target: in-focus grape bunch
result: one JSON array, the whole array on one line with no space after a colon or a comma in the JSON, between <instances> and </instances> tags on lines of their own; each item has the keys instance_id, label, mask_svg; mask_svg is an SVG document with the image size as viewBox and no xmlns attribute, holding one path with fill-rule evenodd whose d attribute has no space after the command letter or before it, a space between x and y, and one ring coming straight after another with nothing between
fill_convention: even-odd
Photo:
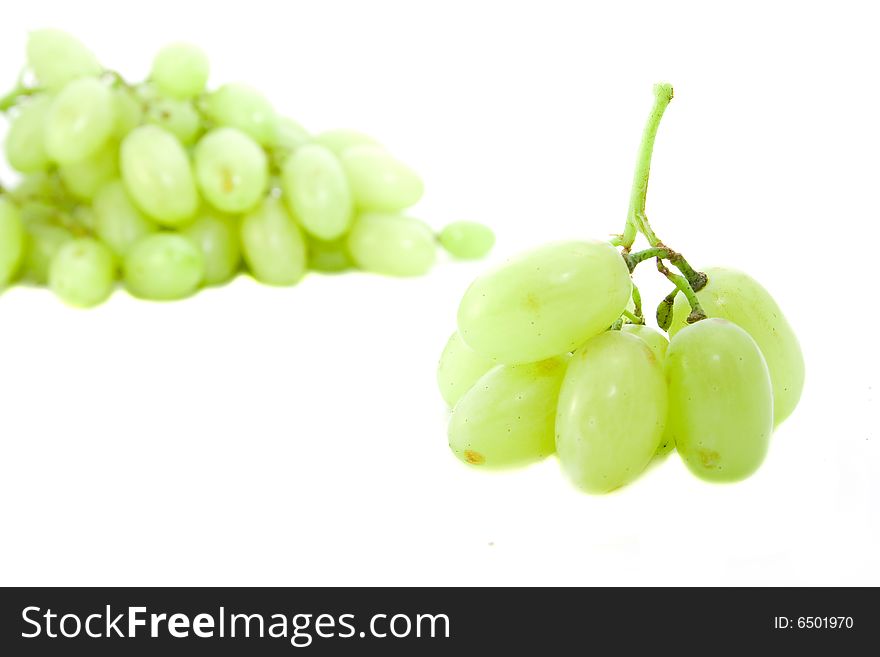
<instances>
[{"instance_id":1,"label":"in-focus grape bunch","mask_svg":"<svg viewBox=\"0 0 880 657\"><path fill-rule=\"evenodd\" d=\"M451 411L448 433L450 448L459 459L475 467L498 468L528 464L556 453L563 471L578 488L591 493L610 492L636 479L649 465L675 449L695 476L717 482L738 481L753 474L764 460L774 428L795 410L804 382L804 361L796 336L776 302L758 282L740 271L717 267L696 271L681 254L669 248L655 235L644 212L653 143L663 114L672 97L672 87L665 83L655 87L655 102L642 139L624 233L609 242L584 240L550 244L514 258L477 278L466 291L458 308L457 327L443 351L437 372L440 391ZM638 264L650 261L675 287L656 309L658 330L645 324L641 295L630 277ZM635 253L631 248L639 232L646 238L649 247Z\"/></svg>"},{"instance_id":2,"label":"in-focus grape bunch","mask_svg":"<svg viewBox=\"0 0 880 657\"><path fill-rule=\"evenodd\" d=\"M310 269L328 273L355 269L395 276L416 276L426 273L436 261L438 245L458 260L483 257L495 243L488 227L469 221L453 222L437 233L409 211L423 196L423 183L417 173L369 136L348 129L311 134L293 120L279 114L263 93L245 84L231 83L209 90L209 59L199 47L181 43L166 46L156 54L148 80L133 85L101 63L78 39L57 29L32 31L27 42L27 74L0 102L0 111L10 120L4 151L9 165L22 176L16 184L0 188L0 290L16 281L49 286L65 303L87 308L105 301L121 281L131 294L149 300L173 300L190 296L201 288L226 283L243 270L267 285L293 285Z\"/></svg>"}]
</instances>

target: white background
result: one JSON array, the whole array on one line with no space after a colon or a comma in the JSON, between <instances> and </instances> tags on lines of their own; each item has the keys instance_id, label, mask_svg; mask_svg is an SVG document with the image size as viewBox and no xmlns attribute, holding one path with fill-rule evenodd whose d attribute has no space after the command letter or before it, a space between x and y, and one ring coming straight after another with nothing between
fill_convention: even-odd
<instances>
[{"instance_id":1,"label":"white background","mask_svg":"<svg viewBox=\"0 0 880 657\"><path fill-rule=\"evenodd\" d=\"M137 302L122 293L90 313L68 309L44 290L14 288L0 296L0 576L2 584L228 585L445 584L880 584L880 462L878 456L876 254L880 135L880 43L869 3L749 2L734 3L440 2L31 2L5 6L0 27L0 79L13 86L29 27L58 26L80 35L106 64L134 79L143 77L158 46L182 38L201 44L213 58L212 84L241 79L262 88L282 111L315 130L350 125L374 134L423 174L428 190L416 213L435 226L464 217L488 222L499 234L491 262L555 238L605 236L622 228L636 150L655 80L670 80L677 90L658 137L647 211L658 234L697 265L724 264L745 268L774 292L801 337L809 375L800 408L777 432L764 468L744 484L716 486L694 479L674 456L619 493L601 497L581 495L566 484L554 459L521 471L489 474L461 465L446 448L445 409L434 385L435 366L466 284L488 264L441 263L428 277L403 281L365 275L310 276L293 289L266 288L246 279L174 305ZM667 290L648 270L638 277L651 308Z\"/></svg>"}]
</instances>

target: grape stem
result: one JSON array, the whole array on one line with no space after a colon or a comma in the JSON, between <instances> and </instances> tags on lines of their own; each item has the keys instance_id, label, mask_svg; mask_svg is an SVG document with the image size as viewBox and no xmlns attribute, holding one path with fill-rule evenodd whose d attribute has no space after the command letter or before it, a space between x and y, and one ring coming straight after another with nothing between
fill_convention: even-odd
<instances>
[{"instance_id":1,"label":"grape stem","mask_svg":"<svg viewBox=\"0 0 880 657\"><path fill-rule=\"evenodd\" d=\"M638 287L633 283L632 286L632 292L631 297L633 302L634 308L634 315L642 320L642 324L644 321L643 316L641 295Z\"/></svg>"},{"instance_id":2,"label":"grape stem","mask_svg":"<svg viewBox=\"0 0 880 657\"><path fill-rule=\"evenodd\" d=\"M0 112L6 112L18 102L19 98L25 97L39 93L43 90L39 88L31 88L23 86L19 84L18 86L0 99Z\"/></svg>"},{"instance_id":3,"label":"grape stem","mask_svg":"<svg viewBox=\"0 0 880 657\"><path fill-rule=\"evenodd\" d=\"M643 318L634 314L627 310L623 310L622 317L629 321L629 323L641 325L645 323Z\"/></svg>"},{"instance_id":4,"label":"grape stem","mask_svg":"<svg viewBox=\"0 0 880 657\"><path fill-rule=\"evenodd\" d=\"M682 255L662 244L633 253L626 252L622 254L631 274L639 263L654 258L659 258L667 260L683 274L695 292L704 288L708 280L706 274L693 269Z\"/></svg>"},{"instance_id":5,"label":"grape stem","mask_svg":"<svg viewBox=\"0 0 880 657\"><path fill-rule=\"evenodd\" d=\"M656 258L657 270L662 274L682 292L686 298L691 308L691 312L687 319L687 323L691 324L706 318L707 317L692 287L685 276L671 272L664 264L662 258Z\"/></svg>"}]
</instances>

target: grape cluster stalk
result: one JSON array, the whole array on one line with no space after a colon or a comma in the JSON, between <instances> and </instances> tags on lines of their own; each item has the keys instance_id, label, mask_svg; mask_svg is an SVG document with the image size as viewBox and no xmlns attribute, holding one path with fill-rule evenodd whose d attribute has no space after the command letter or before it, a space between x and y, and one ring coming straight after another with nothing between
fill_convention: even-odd
<instances>
[{"instance_id":1,"label":"grape cluster stalk","mask_svg":"<svg viewBox=\"0 0 880 657\"><path fill-rule=\"evenodd\" d=\"M705 481L734 482L751 476L765 459L774 429L794 411L804 386L805 366L798 340L774 298L757 281L739 270L722 267L693 268L686 258L663 242L650 226L645 209L652 153L659 124L674 94L670 84L658 84L639 150L624 231L609 241L589 240L548 244L513 258L478 277L465 292L458 309L457 327L442 352L437 374L441 394L451 410L448 431L449 447L460 460L479 468L505 468L537 462L555 453L565 474L577 488L590 493L608 493L633 481L651 465L675 450L691 472ZM641 294L630 277L637 266L650 260L674 289L657 305L655 329L646 323ZM639 234L648 242L644 249L632 250Z\"/></svg>"},{"instance_id":2,"label":"grape cluster stalk","mask_svg":"<svg viewBox=\"0 0 880 657\"><path fill-rule=\"evenodd\" d=\"M356 269L393 276L416 276L426 273L436 261L438 245L456 259L480 259L494 246L494 235L488 227L472 221L456 221L437 232L408 213L423 195L423 183L417 173L369 136L353 130L334 130L313 134L278 112L261 92L245 84L228 83L209 91L209 59L197 46L178 42L158 51L147 81L132 85L118 72L105 68L82 42L61 30L43 29L29 34L25 68L14 89L0 99L0 112L10 120L4 151L9 164L21 177L14 185L0 185L0 290L17 281L50 287L61 300L75 307L93 307L108 299L120 280L132 295L151 300L182 300L205 286L223 285L244 270L263 283L282 286L296 284L309 269L327 273Z\"/></svg>"}]
</instances>

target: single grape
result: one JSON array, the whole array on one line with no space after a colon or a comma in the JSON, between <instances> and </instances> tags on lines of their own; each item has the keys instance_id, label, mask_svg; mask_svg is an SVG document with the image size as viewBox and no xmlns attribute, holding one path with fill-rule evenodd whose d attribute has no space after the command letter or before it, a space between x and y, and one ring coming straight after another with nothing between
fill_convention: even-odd
<instances>
[{"instance_id":1,"label":"single grape","mask_svg":"<svg viewBox=\"0 0 880 657\"><path fill-rule=\"evenodd\" d=\"M308 265L310 269L324 273L336 273L345 271L353 268L354 264L348 251L347 239L343 237L332 241L326 241L307 236Z\"/></svg>"},{"instance_id":2,"label":"single grape","mask_svg":"<svg viewBox=\"0 0 880 657\"><path fill-rule=\"evenodd\" d=\"M150 217L164 226L177 227L187 224L192 220L199 204L198 194L188 156L176 137L156 126L146 125L137 128L128 135L122 143L120 151L120 166L125 187L135 204Z\"/></svg>"},{"instance_id":3,"label":"single grape","mask_svg":"<svg viewBox=\"0 0 880 657\"><path fill-rule=\"evenodd\" d=\"M162 127L176 137L183 144L188 146L196 142L202 130L202 120L191 101L170 98L157 98L149 103L144 118L146 122Z\"/></svg>"},{"instance_id":4,"label":"single grape","mask_svg":"<svg viewBox=\"0 0 880 657\"><path fill-rule=\"evenodd\" d=\"M621 328L622 331L633 334L643 340L652 351L657 361L662 364L665 358L666 352L668 348L669 341L663 333L653 328L643 324L624 324Z\"/></svg>"},{"instance_id":5,"label":"single grape","mask_svg":"<svg viewBox=\"0 0 880 657\"><path fill-rule=\"evenodd\" d=\"M92 199L101 187L117 177L119 173L118 164L118 144L112 140L92 155L86 159L59 167L59 174L67 190L77 199L87 201Z\"/></svg>"},{"instance_id":6,"label":"single grape","mask_svg":"<svg viewBox=\"0 0 880 657\"><path fill-rule=\"evenodd\" d=\"M188 238L178 234L166 232L160 232L143 237L130 248L124 260L124 280L128 290L136 297L154 300L175 300L185 298L195 293L202 281L205 273L205 263L200 249Z\"/></svg>"},{"instance_id":7,"label":"single grape","mask_svg":"<svg viewBox=\"0 0 880 657\"><path fill-rule=\"evenodd\" d=\"M35 173L47 170L50 166L51 162L45 147L44 135L46 127L46 123L53 98L47 95L41 95L34 98L29 102L21 106L19 114L11 121L5 143L5 151L7 159L11 167L22 173Z\"/></svg>"},{"instance_id":8,"label":"single grape","mask_svg":"<svg viewBox=\"0 0 880 657\"><path fill-rule=\"evenodd\" d=\"M450 408L455 406L459 399L471 389L478 379L495 366L497 363L473 350L465 344L456 330L449 339L441 355L437 373L437 380L442 396Z\"/></svg>"},{"instance_id":9,"label":"single grape","mask_svg":"<svg viewBox=\"0 0 880 657\"><path fill-rule=\"evenodd\" d=\"M484 374L456 404L451 415L448 433L450 447L459 459L472 465L499 467L522 465L541 460L555 451L554 430L557 402L568 358L567 356L522 365L498 365Z\"/></svg>"},{"instance_id":10,"label":"single grape","mask_svg":"<svg viewBox=\"0 0 880 657\"><path fill-rule=\"evenodd\" d=\"M458 221L449 224L442 229L438 237L438 241L445 250L453 256L460 259L478 259L484 257L491 249L495 242L495 236L491 229L483 224L470 221Z\"/></svg>"},{"instance_id":11,"label":"single grape","mask_svg":"<svg viewBox=\"0 0 880 657\"><path fill-rule=\"evenodd\" d=\"M758 345L767 363L773 384L774 398L774 417L777 425L789 416L798 404L804 384L805 370L803 355L796 335L776 302L765 288L745 273L729 268L714 267L704 270L708 277L708 284L696 294L707 316L725 319L733 322L748 332ZM680 293L675 300L673 318L669 331L672 337L685 327L690 305Z\"/></svg>"},{"instance_id":12,"label":"single grape","mask_svg":"<svg viewBox=\"0 0 880 657\"><path fill-rule=\"evenodd\" d=\"M629 271L617 250L609 243L597 241L573 241L547 245L514 258L477 278L465 293L458 310L458 327L464 341L472 348L488 357L507 363L532 362L575 350L590 338L607 329L622 313L632 292Z\"/></svg>"},{"instance_id":13,"label":"single grape","mask_svg":"<svg viewBox=\"0 0 880 657\"><path fill-rule=\"evenodd\" d=\"M68 83L54 99L48 111L45 126L45 147L48 154L53 160L62 165L74 163L86 159L104 146L115 128L114 98L109 88L99 80L92 78L80 78Z\"/></svg>"},{"instance_id":14,"label":"single grape","mask_svg":"<svg viewBox=\"0 0 880 657\"><path fill-rule=\"evenodd\" d=\"M645 342L634 335L617 331L607 331L592 338L573 355L561 388L556 424L556 450L563 470L577 487L590 493L605 493L631 482L641 473L653 457L660 443L666 421L667 394L663 368Z\"/></svg>"},{"instance_id":15,"label":"single grape","mask_svg":"<svg viewBox=\"0 0 880 657\"><path fill-rule=\"evenodd\" d=\"M363 270L380 274L403 277L424 275L433 265L436 258L436 245L433 232L421 221L402 215L383 213L366 213L357 218L349 234L347 242L350 254L358 267Z\"/></svg>"},{"instance_id":16,"label":"single grape","mask_svg":"<svg viewBox=\"0 0 880 657\"><path fill-rule=\"evenodd\" d=\"M195 172L199 187L205 199L218 210L229 213L240 213L252 209L264 195L268 184L268 166L265 154L258 144L246 134L234 128L218 128L210 132L199 141L194 153Z\"/></svg>"},{"instance_id":17,"label":"single grape","mask_svg":"<svg viewBox=\"0 0 880 657\"><path fill-rule=\"evenodd\" d=\"M290 285L296 283L305 274L307 259L305 242L300 230L279 199L269 197L254 211L245 216L241 225L241 242L244 258L254 277L261 282L273 285Z\"/></svg>"},{"instance_id":18,"label":"single grape","mask_svg":"<svg viewBox=\"0 0 880 657\"><path fill-rule=\"evenodd\" d=\"M79 238L68 242L61 247L51 261L49 271L49 286L60 299L71 306L86 308L95 306L106 300L112 292L115 284L116 265L113 255L105 245L93 238Z\"/></svg>"},{"instance_id":19,"label":"single grape","mask_svg":"<svg viewBox=\"0 0 880 657\"><path fill-rule=\"evenodd\" d=\"M102 69L96 58L88 48L72 35L56 29L41 29L33 31L29 34L26 48L27 52L27 63L42 87L55 91L77 78L100 75Z\"/></svg>"},{"instance_id":20,"label":"single grape","mask_svg":"<svg viewBox=\"0 0 880 657\"><path fill-rule=\"evenodd\" d=\"M144 110L141 102L133 91L127 87L119 87L112 90L115 121L113 129L113 136L120 141L124 137L141 123L144 117Z\"/></svg>"},{"instance_id":21,"label":"single grape","mask_svg":"<svg viewBox=\"0 0 880 657\"><path fill-rule=\"evenodd\" d=\"M196 220L182 231L201 251L205 262L204 284L209 285L218 285L229 281L238 270L241 262L240 229L238 218L220 213L209 208L204 208L197 216Z\"/></svg>"},{"instance_id":22,"label":"single grape","mask_svg":"<svg viewBox=\"0 0 880 657\"><path fill-rule=\"evenodd\" d=\"M667 432L687 466L698 477L712 481L736 481L747 477L757 470L764 459L773 429L773 395L769 371L760 349L747 332L735 324L723 319L706 319L684 328L672 338L666 357L665 367L669 398Z\"/></svg>"},{"instance_id":23,"label":"single grape","mask_svg":"<svg viewBox=\"0 0 880 657\"><path fill-rule=\"evenodd\" d=\"M14 204L4 198L0 197L0 291L15 277L20 266L25 249L25 233L20 213Z\"/></svg>"},{"instance_id":24,"label":"single grape","mask_svg":"<svg viewBox=\"0 0 880 657\"><path fill-rule=\"evenodd\" d=\"M209 61L207 55L197 46L186 43L174 43L164 47L159 51L154 59L150 78L162 93L172 98L181 99L190 99L201 93L204 89L209 77Z\"/></svg>"},{"instance_id":25,"label":"single grape","mask_svg":"<svg viewBox=\"0 0 880 657\"><path fill-rule=\"evenodd\" d=\"M120 180L113 180L102 187L97 193L93 201L93 208L95 215L95 234L118 256L124 256L131 247L143 237L157 230L157 225L151 221L134 205Z\"/></svg>"},{"instance_id":26,"label":"single grape","mask_svg":"<svg viewBox=\"0 0 880 657\"><path fill-rule=\"evenodd\" d=\"M287 154L294 152L302 146L312 141L311 135L297 122L292 119L285 117L277 117L277 128L273 148L277 148Z\"/></svg>"},{"instance_id":27,"label":"single grape","mask_svg":"<svg viewBox=\"0 0 880 657\"><path fill-rule=\"evenodd\" d=\"M348 149L355 146L369 146L382 147L374 138L357 131L346 129L335 129L320 133L315 138L315 142L329 149L338 156Z\"/></svg>"},{"instance_id":28,"label":"single grape","mask_svg":"<svg viewBox=\"0 0 880 657\"><path fill-rule=\"evenodd\" d=\"M339 161L332 151L318 144L308 144L297 149L284 163L281 182L283 197L289 208L306 232L315 237L327 241L334 240L347 232L351 225L353 217L352 199L345 173Z\"/></svg>"},{"instance_id":29,"label":"single grape","mask_svg":"<svg viewBox=\"0 0 880 657\"><path fill-rule=\"evenodd\" d=\"M41 221L33 221L25 224L26 232L26 249L22 269L22 277L39 285L44 285L48 283L50 263L62 246L74 239L73 233L66 228Z\"/></svg>"},{"instance_id":30,"label":"single grape","mask_svg":"<svg viewBox=\"0 0 880 657\"><path fill-rule=\"evenodd\" d=\"M423 191L423 184L419 176L410 168L397 160L380 147L367 145L349 147L343 151L340 157L347 176L355 204L361 211L396 212L412 206L421 198Z\"/></svg>"},{"instance_id":31,"label":"single grape","mask_svg":"<svg viewBox=\"0 0 880 657\"><path fill-rule=\"evenodd\" d=\"M269 146L275 142L277 131L277 117L269 101L258 91L244 84L230 83L222 86L207 97L205 109L209 118L219 125L233 127L245 132L262 145Z\"/></svg>"}]
</instances>

